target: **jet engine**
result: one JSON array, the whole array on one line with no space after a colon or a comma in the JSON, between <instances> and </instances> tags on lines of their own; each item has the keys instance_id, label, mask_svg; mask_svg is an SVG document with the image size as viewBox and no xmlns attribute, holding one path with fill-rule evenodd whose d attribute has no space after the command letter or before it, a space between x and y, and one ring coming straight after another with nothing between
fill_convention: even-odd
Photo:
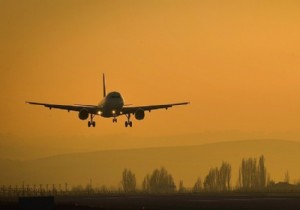
<instances>
[{"instance_id":1,"label":"jet engine","mask_svg":"<svg viewBox=\"0 0 300 210\"><path fill-rule=\"evenodd\" d=\"M145 114L144 110L140 108L141 109L137 109L135 113L135 118L138 120L143 120L145 116Z\"/></svg>"},{"instance_id":2,"label":"jet engine","mask_svg":"<svg viewBox=\"0 0 300 210\"><path fill-rule=\"evenodd\" d=\"M86 109L81 109L78 115L81 120L86 120L88 118L89 114L88 110Z\"/></svg>"}]
</instances>

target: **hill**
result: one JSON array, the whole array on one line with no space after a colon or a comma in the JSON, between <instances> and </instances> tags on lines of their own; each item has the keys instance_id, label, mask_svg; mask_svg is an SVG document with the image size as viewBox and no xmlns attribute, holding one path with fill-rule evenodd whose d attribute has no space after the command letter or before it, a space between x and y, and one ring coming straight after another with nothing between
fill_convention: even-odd
<instances>
[{"instance_id":1,"label":"hill","mask_svg":"<svg viewBox=\"0 0 300 210\"><path fill-rule=\"evenodd\" d=\"M24 161L0 160L1 171L0 176L1 184L20 184L24 181L27 184L63 184L67 182L71 185L76 185L80 184L85 185L92 179L94 187L103 185L110 186L117 186L120 182L122 172L124 168L130 168L136 175L139 185L146 174L152 172L153 169L163 166L173 175L177 183L183 179L185 186L191 187L195 181L199 176L203 179L211 167L218 167L223 160L231 163L233 169L232 174L232 185L236 184L238 169L241 162L242 158L265 156L266 160L267 171L271 174L271 178L279 181L283 179L284 173L288 170L292 181L300 179L300 170L299 166L300 154L300 143L296 142L279 140L251 140L247 141L237 141L216 143L197 146L150 148L138 149L114 150L58 155L40 159Z\"/></svg>"}]
</instances>

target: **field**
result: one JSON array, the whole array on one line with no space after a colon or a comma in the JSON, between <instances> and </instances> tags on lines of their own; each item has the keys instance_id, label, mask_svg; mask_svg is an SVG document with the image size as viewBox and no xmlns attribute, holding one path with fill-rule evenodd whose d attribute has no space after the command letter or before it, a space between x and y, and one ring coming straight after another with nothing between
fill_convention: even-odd
<instances>
[{"instance_id":1,"label":"field","mask_svg":"<svg viewBox=\"0 0 300 210\"><path fill-rule=\"evenodd\" d=\"M224 209L231 210L248 210L252 209L259 210L294 210L299 208L300 204L300 194L273 194L271 195L159 195L135 195L127 196L123 195L97 196L62 196L54 198L54 205L56 210L75 209L114 210L141 210L145 209L158 210L176 209L185 210L197 209L214 210ZM0 203L0 209L22 209L18 202L18 198L1 198Z\"/></svg>"}]
</instances>

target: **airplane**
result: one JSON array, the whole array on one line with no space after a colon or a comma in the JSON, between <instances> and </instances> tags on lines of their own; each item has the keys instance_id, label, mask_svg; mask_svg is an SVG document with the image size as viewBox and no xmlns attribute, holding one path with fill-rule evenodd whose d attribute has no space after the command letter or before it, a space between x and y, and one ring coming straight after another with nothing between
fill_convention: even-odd
<instances>
[{"instance_id":1,"label":"airplane","mask_svg":"<svg viewBox=\"0 0 300 210\"><path fill-rule=\"evenodd\" d=\"M103 74L103 98L98 105L86 105L80 104L68 105L52 104L26 101L27 104L45 106L51 110L52 108L57 109L61 109L69 111L67 112L74 111L78 112L78 116L80 120L87 120L90 116L90 120L88 122L88 127L95 127L97 123L93 120L95 116L100 116L106 118L113 118L113 123L117 123L117 117L123 115L124 115L128 118L125 122L125 127L132 127L131 115L135 115L134 116L136 120L143 120L145 117L145 111L149 111L159 109L167 109L175 106L182 105L186 105L190 103L188 102L175 103L158 105L136 106L124 105L124 100L122 96L119 92L113 91L106 94L106 89L105 74Z\"/></svg>"}]
</instances>

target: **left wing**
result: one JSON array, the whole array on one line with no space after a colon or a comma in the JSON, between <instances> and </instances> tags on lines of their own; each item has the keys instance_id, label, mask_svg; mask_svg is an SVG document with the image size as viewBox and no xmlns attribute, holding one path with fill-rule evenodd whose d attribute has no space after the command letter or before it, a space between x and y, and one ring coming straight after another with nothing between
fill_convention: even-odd
<instances>
[{"instance_id":1,"label":"left wing","mask_svg":"<svg viewBox=\"0 0 300 210\"><path fill-rule=\"evenodd\" d=\"M50 109L54 108L57 109L61 109L69 111L75 111L79 112L80 111L84 108L85 109L91 114L96 114L99 108L99 107L91 105L66 105L50 104L46 103L32 102L25 102L32 105L39 105L44 106Z\"/></svg>"},{"instance_id":2,"label":"left wing","mask_svg":"<svg viewBox=\"0 0 300 210\"><path fill-rule=\"evenodd\" d=\"M162 109L166 109L170 108L174 106L182 105L186 105L190 103L191 102L184 102L180 103L167 104L157 105L151 105L145 106L123 107L122 110L122 114L133 114L137 111L135 110L141 109L145 111L149 111L150 112L151 110Z\"/></svg>"}]
</instances>

